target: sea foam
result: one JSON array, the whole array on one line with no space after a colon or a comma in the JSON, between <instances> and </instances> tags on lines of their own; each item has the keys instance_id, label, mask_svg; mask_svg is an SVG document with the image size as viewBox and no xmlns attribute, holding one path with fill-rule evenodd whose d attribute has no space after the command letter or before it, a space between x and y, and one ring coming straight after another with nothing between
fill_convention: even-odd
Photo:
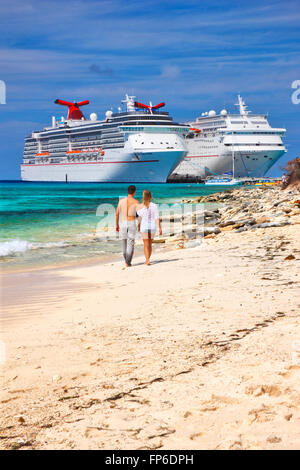
<instances>
[{"instance_id":1,"label":"sea foam","mask_svg":"<svg viewBox=\"0 0 300 470\"><path fill-rule=\"evenodd\" d=\"M70 245L63 241L57 242L37 243L29 242L25 240L14 239L12 240L5 241L0 242L0 258L2 258L24 253L29 250L35 250L45 248L62 248Z\"/></svg>"},{"instance_id":2,"label":"sea foam","mask_svg":"<svg viewBox=\"0 0 300 470\"><path fill-rule=\"evenodd\" d=\"M9 240L4 242L0 242L0 257L4 257L11 256L17 253L23 253L32 248L32 243L29 242L25 240L13 239L15 240Z\"/></svg>"}]
</instances>

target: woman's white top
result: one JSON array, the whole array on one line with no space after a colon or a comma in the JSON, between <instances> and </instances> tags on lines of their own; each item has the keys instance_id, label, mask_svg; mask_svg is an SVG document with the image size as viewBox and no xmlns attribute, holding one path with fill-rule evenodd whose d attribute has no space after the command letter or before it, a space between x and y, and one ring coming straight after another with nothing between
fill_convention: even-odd
<instances>
[{"instance_id":1,"label":"woman's white top","mask_svg":"<svg viewBox=\"0 0 300 470\"><path fill-rule=\"evenodd\" d=\"M156 222L159 218L159 214L158 207L157 205L151 202L148 208L144 206L140 207L142 208L137 211L138 216L141 218L141 226L140 231L143 232L152 231L156 231L157 226L157 222Z\"/></svg>"}]
</instances>

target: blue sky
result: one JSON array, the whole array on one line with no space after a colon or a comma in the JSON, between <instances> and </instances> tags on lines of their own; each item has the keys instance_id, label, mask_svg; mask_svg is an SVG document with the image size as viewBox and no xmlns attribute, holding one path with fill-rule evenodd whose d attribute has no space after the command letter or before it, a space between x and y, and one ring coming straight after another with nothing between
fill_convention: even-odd
<instances>
[{"instance_id":1,"label":"blue sky","mask_svg":"<svg viewBox=\"0 0 300 470\"><path fill-rule=\"evenodd\" d=\"M60 116L63 109L53 103L55 99L77 100L90 99L91 105L83 110L88 114L96 110L100 118L112 105L116 110L125 92L136 95L139 101L166 102L169 111L177 121L192 119L211 109L220 110L225 106L232 111L238 93L242 94L251 111L270 113L270 123L274 126L287 128L286 142L289 153L271 170L276 175L284 162L299 155L300 145L299 118L300 106L292 103L292 82L300 79L300 1L214 1L190 0L186 2L175 0L124 1L118 0L0 0L0 79L5 81L7 88L6 105L0 104L0 179L19 179L24 140L25 136L49 123L52 115Z\"/></svg>"}]
</instances>

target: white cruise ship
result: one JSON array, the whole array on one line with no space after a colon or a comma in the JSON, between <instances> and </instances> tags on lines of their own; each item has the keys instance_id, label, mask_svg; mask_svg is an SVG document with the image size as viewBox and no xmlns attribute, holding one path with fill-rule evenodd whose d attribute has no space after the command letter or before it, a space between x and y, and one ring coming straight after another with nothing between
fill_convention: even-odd
<instances>
[{"instance_id":1,"label":"white cruise ship","mask_svg":"<svg viewBox=\"0 0 300 470\"><path fill-rule=\"evenodd\" d=\"M286 151L282 138L287 130L280 128L271 128L266 115L250 114L242 98L238 95L239 114L230 114L224 108L218 115L214 110L204 113L194 121L186 123L190 126L190 131L186 138L188 153L185 158L173 172L172 177L204 177L216 175L233 175L233 177L263 177L271 167Z\"/></svg>"},{"instance_id":2,"label":"white cruise ship","mask_svg":"<svg viewBox=\"0 0 300 470\"><path fill-rule=\"evenodd\" d=\"M85 119L80 107L89 104L89 101L73 103L57 99L54 103L68 107L68 117L58 120L53 116L51 126L35 132L26 138L23 161L21 168L21 177L24 181L69 182L102 182L151 183L165 182L170 174L187 153L187 149L184 137L189 131L189 127L174 122L167 112L162 112L161 108L166 104L146 105L135 101L135 97L127 95L124 101L125 110L119 109L117 113L108 110L104 120L99 120L96 114L92 113L89 119Z\"/></svg>"}]
</instances>

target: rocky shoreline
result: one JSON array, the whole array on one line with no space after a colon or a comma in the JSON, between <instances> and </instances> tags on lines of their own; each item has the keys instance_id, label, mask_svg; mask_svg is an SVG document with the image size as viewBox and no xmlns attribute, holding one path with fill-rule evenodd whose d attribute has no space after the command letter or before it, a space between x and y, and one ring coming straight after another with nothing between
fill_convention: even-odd
<instances>
[{"instance_id":1,"label":"rocky shoreline","mask_svg":"<svg viewBox=\"0 0 300 470\"><path fill-rule=\"evenodd\" d=\"M238 188L193 199L183 199L182 204L191 204L192 212L162 217L162 223L173 223L170 235L157 238L156 243L177 243L177 248L192 247L196 238L214 238L223 232L230 232L239 233L251 230L264 229L274 227L282 227L289 225L300 224L300 187L283 191L279 186L258 186L246 188ZM214 206L211 210L207 210L210 204ZM199 209L199 204L203 204L203 208Z\"/></svg>"}]
</instances>

